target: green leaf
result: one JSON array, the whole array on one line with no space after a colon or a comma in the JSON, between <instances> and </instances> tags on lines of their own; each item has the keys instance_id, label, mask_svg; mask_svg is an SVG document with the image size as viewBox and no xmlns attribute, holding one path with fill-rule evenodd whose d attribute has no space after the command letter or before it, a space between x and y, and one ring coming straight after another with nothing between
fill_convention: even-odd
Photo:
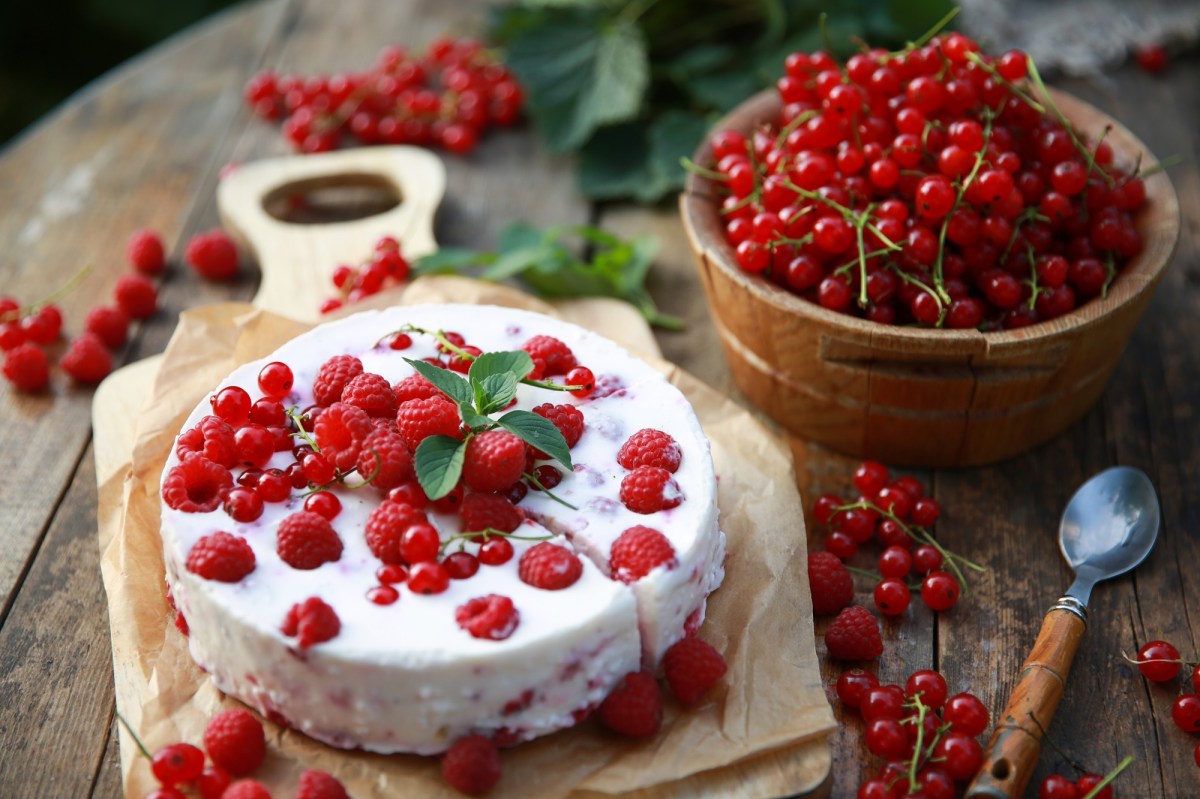
<instances>
[{"instance_id":1,"label":"green leaf","mask_svg":"<svg viewBox=\"0 0 1200 799\"><path fill-rule=\"evenodd\" d=\"M473 395L471 387L467 380L450 370L435 366L423 361L405 358L406 362L452 400L456 403L471 402Z\"/></svg>"},{"instance_id":2,"label":"green leaf","mask_svg":"<svg viewBox=\"0 0 1200 799\"><path fill-rule=\"evenodd\" d=\"M710 122L704 115L682 110L671 110L655 119L649 130L649 169L672 190L682 190L687 174L681 163L683 156L692 157L709 128Z\"/></svg>"},{"instance_id":3,"label":"green leaf","mask_svg":"<svg viewBox=\"0 0 1200 799\"><path fill-rule=\"evenodd\" d=\"M496 420L502 427L561 463L569 470L573 470L569 449L563 435L553 423L543 417L528 411L514 410Z\"/></svg>"},{"instance_id":4,"label":"green leaf","mask_svg":"<svg viewBox=\"0 0 1200 799\"><path fill-rule=\"evenodd\" d=\"M481 413L488 414L496 412L508 406L511 401L516 395L519 384L519 379L511 373L489 375L481 381L480 388L483 395L482 401L477 398Z\"/></svg>"},{"instance_id":5,"label":"green leaf","mask_svg":"<svg viewBox=\"0 0 1200 799\"><path fill-rule=\"evenodd\" d=\"M524 220L511 220L500 232L497 244L497 251L503 253L522 248L539 246L544 243L545 233Z\"/></svg>"},{"instance_id":6,"label":"green leaf","mask_svg":"<svg viewBox=\"0 0 1200 799\"><path fill-rule=\"evenodd\" d=\"M645 125L640 123L602 127L580 150L576 182L581 192L592 200L610 200L638 196L659 197L669 189L650 169L650 147Z\"/></svg>"},{"instance_id":7,"label":"green leaf","mask_svg":"<svg viewBox=\"0 0 1200 799\"><path fill-rule=\"evenodd\" d=\"M444 247L434 252L418 259L414 265L414 274L422 275L427 274L455 274L468 267L490 263L496 256L464 248Z\"/></svg>"},{"instance_id":8,"label":"green leaf","mask_svg":"<svg viewBox=\"0 0 1200 799\"><path fill-rule=\"evenodd\" d=\"M548 147L560 151L580 147L599 126L632 120L639 113L649 80L649 60L643 34L634 22L612 17L607 7L557 7L546 9L539 22L515 27L507 52L507 61L527 91L530 112Z\"/></svg>"},{"instance_id":9,"label":"green leaf","mask_svg":"<svg viewBox=\"0 0 1200 799\"><path fill-rule=\"evenodd\" d=\"M513 374L518 381L523 379L531 373L534 367L531 356L523 350L488 352L477 357L470 367L467 377L473 382L481 382L489 376L503 374Z\"/></svg>"},{"instance_id":10,"label":"green leaf","mask_svg":"<svg viewBox=\"0 0 1200 799\"><path fill-rule=\"evenodd\" d=\"M480 274L481 279L491 281L498 281L519 274L534 265L553 257L554 253L547 247L540 243L536 245L503 252L491 265Z\"/></svg>"},{"instance_id":11,"label":"green leaf","mask_svg":"<svg viewBox=\"0 0 1200 799\"><path fill-rule=\"evenodd\" d=\"M469 402L461 402L459 406L460 415L464 424L468 427L473 429L481 427L489 427L494 423L491 419L477 412L473 404Z\"/></svg>"},{"instance_id":12,"label":"green leaf","mask_svg":"<svg viewBox=\"0 0 1200 799\"><path fill-rule=\"evenodd\" d=\"M458 482L462 470L467 442L446 436L436 435L425 438L416 450L414 463L418 481L427 496L433 501L449 494Z\"/></svg>"}]
</instances>

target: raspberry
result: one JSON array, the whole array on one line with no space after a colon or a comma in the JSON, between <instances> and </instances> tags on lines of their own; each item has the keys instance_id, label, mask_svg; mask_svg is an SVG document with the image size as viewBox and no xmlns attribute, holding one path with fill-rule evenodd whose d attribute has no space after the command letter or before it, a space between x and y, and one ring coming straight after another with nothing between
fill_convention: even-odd
<instances>
[{"instance_id":1,"label":"raspberry","mask_svg":"<svg viewBox=\"0 0 1200 799\"><path fill-rule=\"evenodd\" d=\"M883 646L878 625L874 618L864 607L852 605L842 610L826 630L825 640L830 657L840 660L863 660L877 658L882 654Z\"/></svg>"},{"instance_id":2,"label":"raspberry","mask_svg":"<svg viewBox=\"0 0 1200 799\"><path fill-rule=\"evenodd\" d=\"M331 464L344 473L356 466L363 443L374 429L367 414L360 408L341 402L335 402L323 411L316 420L314 427L314 438L320 449L320 454Z\"/></svg>"},{"instance_id":3,"label":"raspberry","mask_svg":"<svg viewBox=\"0 0 1200 799\"><path fill-rule=\"evenodd\" d=\"M300 776L299 787L295 799L350 799L344 787L338 780L328 773L314 769L307 769Z\"/></svg>"},{"instance_id":4,"label":"raspberry","mask_svg":"<svg viewBox=\"0 0 1200 799\"><path fill-rule=\"evenodd\" d=\"M235 432L231 425L215 415L210 415L201 419L197 426L186 431L179 436L176 445L176 454L182 459L187 453L195 452L226 468L232 468L237 462L237 452L235 442Z\"/></svg>"},{"instance_id":5,"label":"raspberry","mask_svg":"<svg viewBox=\"0 0 1200 799\"><path fill-rule=\"evenodd\" d=\"M575 367L577 362L572 352L564 342L553 337L544 335L536 335L527 341L522 347L531 357L534 361L535 365L534 373L540 378L554 375L565 374Z\"/></svg>"},{"instance_id":6,"label":"raspberry","mask_svg":"<svg viewBox=\"0 0 1200 799\"><path fill-rule=\"evenodd\" d=\"M398 405L413 399L426 399L443 396L439 389L438 389L422 375L418 373L414 373L395 384L392 388Z\"/></svg>"},{"instance_id":7,"label":"raspberry","mask_svg":"<svg viewBox=\"0 0 1200 799\"><path fill-rule=\"evenodd\" d=\"M104 306L99 306L90 310L86 316L84 326L86 331L96 335L109 349L117 349L126 343L129 319L120 308Z\"/></svg>"},{"instance_id":8,"label":"raspberry","mask_svg":"<svg viewBox=\"0 0 1200 799\"><path fill-rule=\"evenodd\" d=\"M371 478L371 485L380 490L387 491L404 482L411 480L414 476L412 455L402 437L392 428L377 428L370 433L362 444L357 463L358 474L364 480Z\"/></svg>"},{"instance_id":9,"label":"raspberry","mask_svg":"<svg viewBox=\"0 0 1200 799\"><path fill-rule=\"evenodd\" d=\"M533 412L551 421L559 430L566 441L568 448L573 448L580 438L584 430L584 415L574 406L566 404L554 405L547 403L533 408ZM537 453L538 458L545 458L545 453Z\"/></svg>"},{"instance_id":10,"label":"raspberry","mask_svg":"<svg viewBox=\"0 0 1200 799\"><path fill-rule=\"evenodd\" d=\"M808 559L808 574L814 614L834 614L854 602L854 587L851 575L840 558L829 552L809 552Z\"/></svg>"},{"instance_id":11,"label":"raspberry","mask_svg":"<svg viewBox=\"0 0 1200 799\"><path fill-rule=\"evenodd\" d=\"M635 469L642 466L658 467L672 473L678 469L681 459L681 450L679 444L668 434L658 430L647 428L634 433L622 446L617 455L617 462L626 469Z\"/></svg>"},{"instance_id":12,"label":"raspberry","mask_svg":"<svg viewBox=\"0 0 1200 799\"><path fill-rule=\"evenodd\" d=\"M333 608L318 597L310 597L302 602L294 604L289 610L280 629L285 636L298 637L298 644L301 649L307 649L315 644L331 640L340 632L341 623Z\"/></svg>"},{"instance_id":13,"label":"raspberry","mask_svg":"<svg viewBox=\"0 0 1200 799\"><path fill-rule=\"evenodd\" d=\"M696 637L685 637L668 649L664 656L663 663L666 680L672 691L684 705L692 705L699 701L703 694L723 677L727 670L726 660L714 647Z\"/></svg>"},{"instance_id":14,"label":"raspberry","mask_svg":"<svg viewBox=\"0 0 1200 799\"><path fill-rule=\"evenodd\" d=\"M462 471L463 482L471 489L481 492L501 491L507 489L520 480L525 468L525 443L513 433L503 430L491 430L472 436L467 444Z\"/></svg>"},{"instance_id":15,"label":"raspberry","mask_svg":"<svg viewBox=\"0 0 1200 799\"><path fill-rule=\"evenodd\" d=\"M422 440L433 435L443 435L460 438L460 419L457 407L449 400L439 397L409 400L399 406L396 423L399 431L409 448L415 452Z\"/></svg>"},{"instance_id":16,"label":"raspberry","mask_svg":"<svg viewBox=\"0 0 1200 799\"><path fill-rule=\"evenodd\" d=\"M162 496L168 507L188 513L209 512L218 509L233 484L233 478L229 470L197 454L188 454L181 458L181 462L169 471L162 484Z\"/></svg>"},{"instance_id":17,"label":"raspberry","mask_svg":"<svg viewBox=\"0 0 1200 799\"><path fill-rule=\"evenodd\" d=\"M576 555L561 546L547 542L541 542L532 547L522 555L519 562L518 573L521 580L529 585L546 590L559 590L567 588L578 580L582 573L582 563Z\"/></svg>"},{"instance_id":18,"label":"raspberry","mask_svg":"<svg viewBox=\"0 0 1200 799\"><path fill-rule=\"evenodd\" d=\"M482 735L471 735L458 739L443 756L442 765L443 778L450 786L461 793L474 796L486 793L494 787L501 777L501 764L499 752L492 741Z\"/></svg>"},{"instance_id":19,"label":"raspberry","mask_svg":"<svg viewBox=\"0 0 1200 799\"><path fill-rule=\"evenodd\" d=\"M294 568L304 570L315 569L325 563L339 560L343 547L342 542L328 520L312 511L299 511L283 519L277 531L277 550L280 558Z\"/></svg>"},{"instance_id":20,"label":"raspberry","mask_svg":"<svg viewBox=\"0 0 1200 799\"><path fill-rule=\"evenodd\" d=\"M222 530L202 537L189 550L186 561L186 570L205 579L229 583L236 583L254 571L256 563L252 547L243 539Z\"/></svg>"},{"instance_id":21,"label":"raspberry","mask_svg":"<svg viewBox=\"0 0 1200 799\"><path fill-rule=\"evenodd\" d=\"M391 419L395 417L397 406L395 395L390 383L380 375L368 372L364 372L348 380L341 394L341 401L360 408L372 417Z\"/></svg>"},{"instance_id":22,"label":"raspberry","mask_svg":"<svg viewBox=\"0 0 1200 799\"><path fill-rule=\"evenodd\" d=\"M131 319L144 319L153 315L157 309L157 290L154 284L144 276L137 274L121 275L114 288L114 298L119 308Z\"/></svg>"},{"instance_id":23,"label":"raspberry","mask_svg":"<svg viewBox=\"0 0 1200 799\"><path fill-rule=\"evenodd\" d=\"M221 799L272 799L272 795L260 781L249 779L237 781L231 785L220 795Z\"/></svg>"},{"instance_id":24,"label":"raspberry","mask_svg":"<svg viewBox=\"0 0 1200 799\"><path fill-rule=\"evenodd\" d=\"M238 254L236 246L230 237L221 229L214 229L207 232L194 235L188 242L185 249L184 260L203 277L210 280L227 280L233 278L238 270Z\"/></svg>"},{"instance_id":25,"label":"raspberry","mask_svg":"<svg viewBox=\"0 0 1200 799\"><path fill-rule=\"evenodd\" d=\"M346 385L351 379L363 373L363 367L361 362L357 357L350 355L335 355L325 362L320 368L313 384L313 390L314 402L321 406L328 406L340 400Z\"/></svg>"},{"instance_id":26,"label":"raspberry","mask_svg":"<svg viewBox=\"0 0 1200 799\"><path fill-rule=\"evenodd\" d=\"M4 359L3 372L5 378L14 384L18 389L31 392L40 390L48 384L49 376L48 359L45 353L33 344L23 343L9 350Z\"/></svg>"},{"instance_id":27,"label":"raspberry","mask_svg":"<svg viewBox=\"0 0 1200 799\"><path fill-rule=\"evenodd\" d=\"M642 514L648 514L678 506L683 499L683 495L678 485L667 470L660 467L650 466L640 466L624 477L620 489L620 500L631 511Z\"/></svg>"},{"instance_id":28,"label":"raspberry","mask_svg":"<svg viewBox=\"0 0 1200 799\"><path fill-rule=\"evenodd\" d=\"M261 765L266 753L265 738L262 725L252 714L241 708L230 708L217 713L207 724L203 737L204 748L212 762L232 774L238 776L251 773Z\"/></svg>"},{"instance_id":29,"label":"raspberry","mask_svg":"<svg viewBox=\"0 0 1200 799\"><path fill-rule=\"evenodd\" d=\"M495 594L490 594L485 596L474 598L456 609L455 618L459 626L476 638L491 640L504 640L514 632L519 623L519 614L510 598Z\"/></svg>"},{"instance_id":30,"label":"raspberry","mask_svg":"<svg viewBox=\"0 0 1200 799\"><path fill-rule=\"evenodd\" d=\"M609 566L611 575L616 579L625 583L631 583L645 576L654 569L665 564L669 569L677 564L674 550L670 542L660 531L645 526L637 525L624 530L611 547Z\"/></svg>"},{"instance_id":31,"label":"raspberry","mask_svg":"<svg viewBox=\"0 0 1200 799\"><path fill-rule=\"evenodd\" d=\"M148 274L157 274L163 271L165 264L165 249L161 239L154 231L143 229L134 232L128 240L126 248L126 257L130 264L141 273Z\"/></svg>"},{"instance_id":32,"label":"raspberry","mask_svg":"<svg viewBox=\"0 0 1200 799\"><path fill-rule=\"evenodd\" d=\"M99 338L92 334L85 332L73 340L60 360L60 366L77 382L89 385L95 385L102 381L112 370L112 356Z\"/></svg>"},{"instance_id":33,"label":"raspberry","mask_svg":"<svg viewBox=\"0 0 1200 799\"><path fill-rule=\"evenodd\" d=\"M368 517L365 527L365 540L373 555L388 564L401 564L405 562L400 550L400 544L403 533L409 527L418 523L427 523L428 519L424 513L406 504L385 501L373 509Z\"/></svg>"},{"instance_id":34,"label":"raspberry","mask_svg":"<svg viewBox=\"0 0 1200 799\"><path fill-rule=\"evenodd\" d=\"M493 494L472 493L465 497L461 506L462 526L463 532L475 532L490 529L508 533L517 529L524 520L524 512L512 503L507 497Z\"/></svg>"},{"instance_id":35,"label":"raspberry","mask_svg":"<svg viewBox=\"0 0 1200 799\"><path fill-rule=\"evenodd\" d=\"M48 345L55 342L61 334L62 326L62 313L53 303L43 307L35 313L26 316L21 322L21 328L24 332L27 339L36 344Z\"/></svg>"},{"instance_id":36,"label":"raspberry","mask_svg":"<svg viewBox=\"0 0 1200 799\"><path fill-rule=\"evenodd\" d=\"M662 697L658 683L649 672L641 671L627 674L600 705L598 718L607 727L623 735L638 738L654 735L660 728L662 717Z\"/></svg>"}]
</instances>

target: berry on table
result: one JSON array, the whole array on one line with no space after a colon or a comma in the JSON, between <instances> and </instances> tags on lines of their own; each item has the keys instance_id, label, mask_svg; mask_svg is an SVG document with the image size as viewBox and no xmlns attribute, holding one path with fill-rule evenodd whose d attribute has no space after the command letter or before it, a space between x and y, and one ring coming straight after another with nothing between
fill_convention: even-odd
<instances>
[{"instance_id":1,"label":"berry on table","mask_svg":"<svg viewBox=\"0 0 1200 799\"><path fill-rule=\"evenodd\" d=\"M139 272L149 275L155 275L161 273L165 267L165 248L161 239L157 233L148 229L140 229L131 234L126 244L126 257L129 263Z\"/></svg>"},{"instance_id":2,"label":"berry on table","mask_svg":"<svg viewBox=\"0 0 1200 799\"><path fill-rule=\"evenodd\" d=\"M265 736L261 722L246 710L239 708L231 708L218 712L207 724L203 737L204 748L211 760L231 775L242 776L255 771L265 758L266 748Z\"/></svg>"},{"instance_id":3,"label":"berry on table","mask_svg":"<svg viewBox=\"0 0 1200 799\"><path fill-rule=\"evenodd\" d=\"M5 378L21 391L34 392L42 389L49 383L49 370L48 359L45 353L33 344L24 343L9 350L5 355L2 369Z\"/></svg>"},{"instance_id":4,"label":"berry on table","mask_svg":"<svg viewBox=\"0 0 1200 799\"><path fill-rule=\"evenodd\" d=\"M95 335L110 349L117 349L125 344L127 337L129 320L127 315L118 307L98 306L89 311L85 318L84 327L86 331Z\"/></svg>"},{"instance_id":5,"label":"berry on table","mask_svg":"<svg viewBox=\"0 0 1200 799\"><path fill-rule=\"evenodd\" d=\"M157 289L153 283L145 277L139 274L129 274L120 276L114 288L114 299L117 305L129 319L144 319L153 315L157 309Z\"/></svg>"},{"instance_id":6,"label":"berry on table","mask_svg":"<svg viewBox=\"0 0 1200 799\"><path fill-rule=\"evenodd\" d=\"M232 279L238 272L238 254L236 246L230 237L221 229L215 229L194 235L188 242L185 249L184 260L200 275L206 279L220 281Z\"/></svg>"},{"instance_id":7,"label":"berry on table","mask_svg":"<svg viewBox=\"0 0 1200 799\"><path fill-rule=\"evenodd\" d=\"M1175 678L1181 671L1183 662L1177 649L1166 641L1157 640L1148 642L1138 650L1137 663L1140 672L1149 680L1153 682L1166 682Z\"/></svg>"},{"instance_id":8,"label":"berry on table","mask_svg":"<svg viewBox=\"0 0 1200 799\"><path fill-rule=\"evenodd\" d=\"M835 614L852 603L854 599L854 587L851 575L839 557L830 552L809 552L808 557L808 575L814 614Z\"/></svg>"},{"instance_id":9,"label":"berry on table","mask_svg":"<svg viewBox=\"0 0 1200 799\"><path fill-rule=\"evenodd\" d=\"M882 640L877 622L865 608L854 604L842 610L826 630L825 641L830 657L840 660L864 660L878 658L883 652Z\"/></svg>"}]
</instances>

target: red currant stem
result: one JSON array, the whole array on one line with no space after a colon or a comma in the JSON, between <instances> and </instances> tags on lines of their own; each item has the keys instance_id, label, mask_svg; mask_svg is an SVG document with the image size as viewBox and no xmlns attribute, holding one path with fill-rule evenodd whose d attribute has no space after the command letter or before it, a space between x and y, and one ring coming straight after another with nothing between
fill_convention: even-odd
<instances>
[{"instance_id":1,"label":"red currant stem","mask_svg":"<svg viewBox=\"0 0 1200 799\"><path fill-rule=\"evenodd\" d=\"M892 58L909 53L923 46L944 29L958 14L960 10L956 5L928 30L917 39L907 44L904 50L887 54L886 58Z\"/></svg>"},{"instance_id":2,"label":"red currant stem","mask_svg":"<svg viewBox=\"0 0 1200 799\"><path fill-rule=\"evenodd\" d=\"M1160 658L1141 660L1131 657L1122 650L1121 654L1124 659L1128 662L1135 665L1139 665L1155 663L1178 663L1185 667L1193 664L1181 657L1176 659Z\"/></svg>"},{"instance_id":3,"label":"red currant stem","mask_svg":"<svg viewBox=\"0 0 1200 799\"><path fill-rule=\"evenodd\" d=\"M316 453L320 454L320 449L317 443L305 429L303 422L304 417L298 406L293 406L286 411L287 416L293 420L297 427L297 432L291 435L301 437Z\"/></svg>"},{"instance_id":4,"label":"red currant stem","mask_svg":"<svg viewBox=\"0 0 1200 799\"><path fill-rule=\"evenodd\" d=\"M1006 87L1010 91L1034 110L1040 114L1046 115L1047 109L1023 89L1002 76L996 68L985 60L976 52L969 52L965 57L979 68ZM1032 59L1027 56L1028 71L1032 71L1033 64Z\"/></svg>"},{"instance_id":5,"label":"red currant stem","mask_svg":"<svg viewBox=\"0 0 1200 799\"><path fill-rule=\"evenodd\" d=\"M1120 775L1123 771L1127 769L1134 759L1132 755L1127 755L1115 769L1105 776L1103 780L1095 786L1086 794L1080 799L1093 799Z\"/></svg>"},{"instance_id":6,"label":"red currant stem","mask_svg":"<svg viewBox=\"0 0 1200 799\"><path fill-rule=\"evenodd\" d=\"M587 389L585 385L567 385L559 384L549 381L542 381L526 378L519 381L523 384L555 391L575 391Z\"/></svg>"},{"instance_id":7,"label":"red currant stem","mask_svg":"<svg viewBox=\"0 0 1200 799\"><path fill-rule=\"evenodd\" d=\"M339 478L344 486L349 489L359 489L371 484L373 480L377 477L381 469L382 463L381 457L375 449L369 450L375 459L375 468L372 473L360 482L356 484L345 482L345 478L350 472L340 475ZM351 473L357 469L352 469Z\"/></svg>"},{"instance_id":8,"label":"red currant stem","mask_svg":"<svg viewBox=\"0 0 1200 799\"><path fill-rule=\"evenodd\" d=\"M797 115L785 126L781 129L776 139L775 148L780 149L784 148L788 136L801 125L818 115L819 112L815 109L809 109Z\"/></svg>"},{"instance_id":9,"label":"red currant stem","mask_svg":"<svg viewBox=\"0 0 1200 799\"><path fill-rule=\"evenodd\" d=\"M922 702L919 694L912 697L917 709L917 721L916 738L913 755L909 763L908 779L910 792L916 792L918 784L917 780L918 762L922 759L924 731L924 721L927 711L927 706Z\"/></svg>"},{"instance_id":10,"label":"red currant stem","mask_svg":"<svg viewBox=\"0 0 1200 799\"><path fill-rule=\"evenodd\" d=\"M1101 299L1106 298L1108 290L1116 276L1117 271L1112 252L1108 251L1105 256L1105 261L1106 277L1101 289Z\"/></svg>"},{"instance_id":11,"label":"red currant stem","mask_svg":"<svg viewBox=\"0 0 1200 799\"><path fill-rule=\"evenodd\" d=\"M944 561L955 573L965 594L967 589L965 576L957 566L958 561L969 568L979 572L987 572L986 568L950 551L943 548L933 536L926 530L918 525L908 525L890 510L884 509L870 502L861 502L838 507L834 513L852 509L865 509L874 511L892 520L910 537L932 546L942 554Z\"/></svg>"},{"instance_id":12,"label":"red currant stem","mask_svg":"<svg viewBox=\"0 0 1200 799\"><path fill-rule=\"evenodd\" d=\"M983 144L976 154L974 163L971 170L957 190L955 200L944 220L939 233L939 242L933 277L936 290L947 306L952 301L944 288L943 266L945 251L945 241L950 221L954 213L962 203L966 193L980 172L984 163L993 123L993 113L986 107L982 113L984 119L983 136ZM942 325L941 317L938 324Z\"/></svg>"},{"instance_id":13,"label":"red currant stem","mask_svg":"<svg viewBox=\"0 0 1200 799\"><path fill-rule=\"evenodd\" d=\"M87 264L82 267L63 285L42 299L34 303L0 315L0 323L4 323L18 320L25 316L39 311L44 307L51 304L74 289L91 271L93 265Z\"/></svg>"},{"instance_id":14,"label":"red currant stem","mask_svg":"<svg viewBox=\"0 0 1200 799\"><path fill-rule=\"evenodd\" d=\"M818 27L820 36L824 50L829 53L835 52L827 29L827 20L828 16L827 12L822 11L818 17ZM842 67L843 72L846 70Z\"/></svg>"},{"instance_id":15,"label":"red currant stem","mask_svg":"<svg viewBox=\"0 0 1200 799\"><path fill-rule=\"evenodd\" d=\"M1144 170L1136 169L1133 174L1141 178L1145 178L1164 171L1168 168L1182 163L1186 160L1181 154L1175 154L1157 162Z\"/></svg>"},{"instance_id":16,"label":"red currant stem","mask_svg":"<svg viewBox=\"0 0 1200 799\"><path fill-rule=\"evenodd\" d=\"M680 158L680 164L686 171L713 181L722 182L727 182L729 179L727 175L718 171L701 166L693 161L688 157L685 156Z\"/></svg>"},{"instance_id":17,"label":"red currant stem","mask_svg":"<svg viewBox=\"0 0 1200 799\"><path fill-rule=\"evenodd\" d=\"M580 509L559 497L552 492L541 483L533 473L524 473L523 477L529 481L534 487L543 492L552 500L570 509L578 511Z\"/></svg>"},{"instance_id":18,"label":"red currant stem","mask_svg":"<svg viewBox=\"0 0 1200 799\"><path fill-rule=\"evenodd\" d=\"M874 235L878 237L885 246L885 250L879 252L894 251L902 251L902 247L880 231L876 225L868 221L865 225Z\"/></svg>"},{"instance_id":19,"label":"red currant stem","mask_svg":"<svg viewBox=\"0 0 1200 799\"><path fill-rule=\"evenodd\" d=\"M905 282L915 285L923 291L933 297L938 304L940 314L943 306L943 301L936 291L918 278L905 272L894 264L889 263L887 266L895 275Z\"/></svg>"},{"instance_id":20,"label":"red currant stem","mask_svg":"<svg viewBox=\"0 0 1200 799\"><path fill-rule=\"evenodd\" d=\"M1021 226L1030 221L1036 220L1040 221L1049 222L1048 218L1040 214L1033 206L1025 209L1016 219L1008 242L999 259L1002 262L1006 260L1016 242Z\"/></svg>"},{"instance_id":21,"label":"red currant stem","mask_svg":"<svg viewBox=\"0 0 1200 799\"><path fill-rule=\"evenodd\" d=\"M152 760L152 756L129 723L120 712L115 712L116 717L132 738L140 751L146 758Z\"/></svg>"},{"instance_id":22,"label":"red currant stem","mask_svg":"<svg viewBox=\"0 0 1200 799\"><path fill-rule=\"evenodd\" d=\"M758 200L760 192L755 190L729 208L722 208L720 213L725 214L730 214L735 212Z\"/></svg>"},{"instance_id":23,"label":"red currant stem","mask_svg":"<svg viewBox=\"0 0 1200 799\"><path fill-rule=\"evenodd\" d=\"M1034 251L1032 245L1027 243L1027 252L1030 268L1031 278L1029 282L1031 289L1031 295L1028 303L1028 307L1031 311L1035 308L1037 299L1042 290L1039 286L1036 264L1036 256Z\"/></svg>"},{"instance_id":24,"label":"red currant stem","mask_svg":"<svg viewBox=\"0 0 1200 799\"><path fill-rule=\"evenodd\" d=\"M813 235L810 233L800 238L791 238L784 236L780 236L771 242L772 247L779 245L785 245L802 246L813 241Z\"/></svg>"},{"instance_id":25,"label":"red currant stem","mask_svg":"<svg viewBox=\"0 0 1200 799\"><path fill-rule=\"evenodd\" d=\"M876 581L880 581L884 578L879 574L870 570L864 569L846 564L844 568L853 573L868 577Z\"/></svg>"},{"instance_id":26,"label":"red currant stem","mask_svg":"<svg viewBox=\"0 0 1200 799\"><path fill-rule=\"evenodd\" d=\"M503 531L493 528L486 528L482 530L465 532L454 535L444 541L439 548L439 554L443 554L449 544L455 541L467 542L479 538L487 539L493 536L503 538L526 541L542 541L554 539L555 535L535 536L525 536Z\"/></svg>"},{"instance_id":27,"label":"red currant stem","mask_svg":"<svg viewBox=\"0 0 1200 799\"><path fill-rule=\"evenodd\" d=\"M867 257L865 251L865 246L863 228L863 224L856 224L855 229L858 255L859 279L860 284L858 302L860 307L864 308L868 305L867 286Z\"/></svg>"},{"instance_id":28,"label":"red currant stem","mask_svg":"<svg viewBox=\"0 0 1200 799\"><path fill-rule=\"evenodd\" d=\"M1114 129L1111 123L1105 125L1100 135L1092 149L1093 154L1098 151L1101 144L1108 135ZM1097 164L1093 155L1093 160L1089 163L1086 173L1086 177L1090 178L1091 174L1095 171ZM1139 152L1137 157L1139 166L1142 154Z\"/></svg>"},{"instance_id":29,"label":"red currant stem","mask_svg":"<svg viewBox=\"0 0 1200 799\"><path fill-rule=\"evenodd\" d=\"M1031 81L1045 100L1045 105L1063 128L1085 161L1088 175L1092 172L1095 166L1095 151L1087 147L1079 138L1073 126L1057 106L1050 95L1032 58L1027 56L1028 75ZM1114 178L1101 168L1098 172L1110 188L1116 185Z\"/></svg>"}]
</instances>

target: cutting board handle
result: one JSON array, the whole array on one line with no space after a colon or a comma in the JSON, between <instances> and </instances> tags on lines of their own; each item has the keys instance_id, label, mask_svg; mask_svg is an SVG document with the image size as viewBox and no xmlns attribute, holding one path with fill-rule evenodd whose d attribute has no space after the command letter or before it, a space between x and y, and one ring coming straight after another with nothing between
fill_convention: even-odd
<instances>
[{"instance_id":1,"label":"cutting board handle","mask_svg":"<svg viewBox=\"0 0 1200 799\"><path fill-rule=\"evenodd\" d=\"M1086 621L1075 608L1079 603L1065 597L1047 613L1035 644L1022 669L1019 680L1002 715L997 721L981 770L964 795L969 799L1020 799L1040 755L1041 743L1063 693L1072 661L1086 629Z\"/></svg>"},{"instance_id":2,"label":"cutting board handle","mask_svg":"<svg viewBox=\"0 0 1200 799\"><path fill-rule=\"evenodd\" d=\"M221 180L217 193L218 208L225 228L258 260L263 278L253 303L261 308L304 321L318 321L321 301L335 295L330 276L339 263L359 264L371 255L375 241L386 234L400 240L403 254L410 260L437 250L433 229L434 216L445 192L445 170L441 161L429 151L417 147L391 146L352 149L320 154L288 156L243 164ZM339 186L376 186L399 196L399 203L385 212L352 220L317 224L288 222L271 215L267 206L278 198Z\"/></svg>"}]
</instances>

